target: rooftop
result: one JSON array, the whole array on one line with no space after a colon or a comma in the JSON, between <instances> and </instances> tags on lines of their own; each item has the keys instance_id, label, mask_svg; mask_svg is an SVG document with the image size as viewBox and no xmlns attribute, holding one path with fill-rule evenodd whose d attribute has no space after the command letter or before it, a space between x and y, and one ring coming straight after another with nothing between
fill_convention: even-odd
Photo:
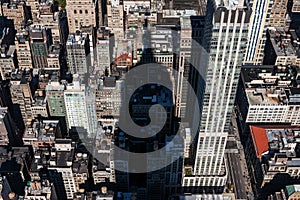
<instances>
[{"instance_id":1,"label":"rooftop","mask_svg":"<svg viewBox=\"0 0 300 200\"><path fill-rule=\"evenodd\" d=\"M88 160L89 158L87 153L80 153L80 152L75 154L75 159L73 161L73 172L76 173L88 173Z\"/></svg>"},{"instance_id":2,"label":"rooftop","mask_svg":"<svg viewBox=\"0 0 300 200\"><path fill-rule=\"evenodd\" d=\"M55 81L49 81L48 84L45 89L47 91L64 91L66 86L65 85L60 83L61 82Z\"/></svg>"},{"instance_id":3,"label":"rooftop","mask_svg":"<svg viewBox=\"0 0 300 200\"><path fill-rule=\"evenodd\" d=\"M29 192L28 193L27 195L29 196L33 195L32 196L44 195L48 194L50 195L51 193L52 185L49 180L44 180L40 181L36 181L28 182L26 188L25 186L25 191Z\"/></svg>"},{"instance_id":4,"label":"rooftop","mask_svg":"<svg viewBox=\"0 0 300 200\"><path fill-rule=\"evenodd\" d=\"M100 40L104 40L109 39L110 33L110 31L108 27L105 27L104 26L100 27L97 31L97 39Z\"/></svg>"},{"instance_id":5,"label":"rooftop","mask_svg":"<svg viewBox=\"0 0 300 200\"><path fill-rule=\"evenodd\" d=\"M230 8L243 7L245 2L244 0L216 0L216 5L219 6L223 6L227 8Z\"/></svg>"},{"instance_id":6,"label":"rooftop","mask_svg":"<svg viewBox=\"0 0 300 200\"><path fill-rule=\"evenodd\" d=\"M257 157L261 157L264 153L268 152L269 148L268 142L268 138L267 136L264 128L254 126L250 126L251 134Z\"/></svg>"},{"instance_id":7,"label":"rooftop","mask_svg":"<svg viewBox=\"0 0 300 200\"><path fill-rule=\"evenodd\" d=\"M151 50L151 53L155 54L156 53L160 54L164 53L171 54L173 53L173 46L174 42L173 39L173 34L172 30L161 27L152 27L150 31L144 31L143 36L143 45L142 49L138 49L138 54L142 54L146 52L147 50ZM178 22L179 24L179 20L178 18Z\"/></svg>"},{"instance_id":8,"label":"rooftop","mask_svg":"<svg viewBox=\"0 0 300 200\"><path fill-rule=\"evenodd\" d=\"M271 154L275 152L280 153L286 157L295 157L296 153L295 151L298 143L300 143L300 127L288 126L250 126L250 130L257 157L261 158L264 154Z\"/></svg>"},{"instance_id":9,"label":"rooftop","mask_svg":"<svg viewBox=\"0 0 300 200\"><path fill-rule=\"evenodd\" d=\"M59 44L53 44L55 45L51 45L48 50L48 57L59 57L61 49L61 45Z\"/></svg>"},{"instance_id":10,"label":"rooftop","mask_svg":"<svg viewBox=\"0 0 300 200\"><path fill-rule=\"evenodd\" d=\"M167 89L167 88L157 85L151 84L153 85L148 84L141 87L133 94L131 99L130 101L132 105L149 105L158 103L165 106L171 106L173 105L173 101L172 92Z\"/></svg>"},{"instance_id":11,"label":"rooftop","mask_svg":"<svg viewBox=\"0 0 300 200\"><path fill-rule=\"evenodd\" d=\"M53 148L51 150L50 166L64 167L71 166L72 164L73 157L74 153L75 143L73 142L69 139L55 139L55 143Z\"/></svg>"},{"instance_id":12,"label":"rooftop","mask_svg":"<svg viewBox=\"0 0 300 200\"><path fill-rule=\"evenodd\" d=\"M74 34L69 34L68 37L66 45L68 46L79 45L85 45L86 41L88 37L86 33L78 33Z\"/></svg>"},{"instance_id":13,"label":"rooftop","mask_svg":"<svg viewBox=\"0 0 300 200\"><path fill-rule=\"evenodd\" d=\"M26 84L30 82L31 82L32 78L32 70L28 69L21 70L17 69L15 69L10 75L12 85Z\"/></svg>"},{"instance_id":14,"label":"rooftop","mask_svg":"<svg viewBox=\"0 0 300 200\"><path fill-rule=\"evenodd\" d=\"M296 192L300 192L300 185L290 185L286 186L286 188L288 196L290 196Z\"/></svg>"},{"instance_id":15,"label":"rooftop","mask_svg":"<svg viewBox=\"0 0 300 200\"><path fill-rule=\"evenodd\" d=\"M272 45L274 49L277 56L283 56L296 57L300 57L300 42L299 37L295 31L296 30L285 31L284 28L276 27L278 28L275 28L269 29L270 39Z\"/></svg>"},{"instance_id":16,"label":"rooftop","mask_svg":"<svg viewBox=\"0 0 300 200\"><path fill-rule=\"evenodd\" d=\"M0 118L3 119L7 113L8 112L8 108L6 107L0 107Z\"/></svg>"},{"instance_id":17,"label":"rooftop","mask_svg":"<svg viewBox=\"0 0 300 200\"><path fill-rule=\"evenodd\" d=\"M297 67L289 66L264 66L252 67L246 66L241 68L241 78L245 89L249 104L254 105L275 105L300 104L300 89L299 91L300 84L299 80L300 71Z\"/></svg>"},{"instance_id":18,"label":"rooftop","mask_svg":"<svg viewBox=\"0 0 300 200\"><path fill-rule=\"evenodd\" d=\"M46 36L46 28L44 26L38 25L33 25L30 27L29 36L30 34L30 39L33 40L40 40L45 41L47 37Z\"/></svg>"},{"instance_id":19,"label":"rooftop","mask_svg":"<svg viewBox=\"0 0 300 200\"><path fill-rule=\"evenodd\" d=\"M39 89L37 90L36 90L33 99L34 97L33 103L32 101L32 106L46 106L47 101L45 97L45 93L44 90Z\"/></svg>"},{"instance_id":20,"label":"rooftop","mask_svg":"<svg viewBox=\"0 0 300 200\"><path fill-rule=\"evenodd\" d=\"M26 138L32 138L32 139L36 138L36 141L39 142L51 142L51 143L55 141L57 130L59 125L59 121L57 120L44 120L41 122L39 122L34 120L30 120L26 122L25 132L23 137Z\"/></svg>"},{"instance_id":21,"label":"rooftop","mask_svg":"<svg viewBox=\"0 0 300 200\"><path fill-rule=\"evenodd\" d=\"M18 42L23 44L27 41L29 41L29 33L26 31L27 32L23 31L25 32L20 32L16 33L16 38L18 41Z\"/></svg>"}]
</instances>

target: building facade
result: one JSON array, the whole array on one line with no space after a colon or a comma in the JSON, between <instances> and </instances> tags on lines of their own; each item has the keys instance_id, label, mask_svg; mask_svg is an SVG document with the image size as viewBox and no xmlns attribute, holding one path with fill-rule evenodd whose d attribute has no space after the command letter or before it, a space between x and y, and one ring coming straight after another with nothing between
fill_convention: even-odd
<instances>
[{"instance_id":1,"label":"building facade","mask_svg":"<svg viewBox=\"0 0 300 200\"><path fill-rule=\"evenodd\" d=\"M50 42L47 35L46 28L43 26L32 26L29 34L30 36L30 44L32 59L34 67L35 68L46 68L48 65L47 66L48 47L50 43L48 42Z\"/></svg>"},{"instance_id":2,"label":"building facade","mask_svg":"<svg viewBox=\"0 0 300 200\"><path fill-rule=\"evenodd\" d=\"M89 131L89 127L87 111L86 105L85 94L85 86L80 84L79 80L73 81L73 85L68 85L66 90L64 92L64 100L66 109L67 123L69 129L72 127L81 127L85 128L88 133Z\"/></svg>"},{"instance_id":3,"label":"building facade","mask_svg":"<svg viewBox=\"0 0 300 200\"><path fill-rule=\"evenodd\" d=\"M266 43L267 38L266 33L267 35L267 28L269 23L271 10L273 6L273 0L251 0L248 5L252 8L252 12L250 22L248 43L247 48L247 52L245 56L245 64L253 64L257 65L262 64L264 55L264 51Z\"/></svg>"},{"instance_id":4,"label":"building facade","mask_svg":"<svg viewBox=\"0 0 300 200\"><path fill-rule=\"evenodd\" d=\"M68 20L69 32L72 33L76 33L76 31L81 29L82 26L88 27L87 26L95 27L96 25L96 11L97 1L91 0L67 0L66 3L67 16Z\"/></svg>"},{"instance_id":5,"label":"building facade","mask_svg":"<svg viewBox=\"0 0 300 200\"><path fill-rule=\"evenodd\" d=\"M87 34L83 33L78 33L80 34L69 34L68 39L66 45L67 53L67 57L68 71L72 74L78 74L82 75L89 72L88 71L89 67L91 63L89 57L88 58L89 52L89 39Z\"/></svg>"},{"instance_id":6,"label":"building facade","mask_svg":"<svg viewBox=\"0 0 300 200\"><path fill-rule=\"evenodd\" d=\"M17 56L18 64L19 68L23 69L28 68L33 68L33 64L31 54L30 47L29 36L26 32L24 33L20 33L16 34L16 41L15 41Z\"/></svg>"},{"instance_id":7,"label":"building facade","mask_svg":"<svg viewBox=\"0 0 300 200\"><path fill-rule=\"evenodd\" d=\"M111 33L114 34L114 39L117 45L117 41L124 39L124 15L123 4L118 0L112 0L107 2L107 16L108 26L111 30Z\"/></svg>"},{"instance_id":8,"label":"building facade","mask_svg":"<svg viewBox=\"0 0 300 200\"><path fill-rule=\"evenodd\" d=\"M183 186L201 188L198 186L207 187L221 187L225 185L227 175L224 163L224 153L236 91L240 70L244 57L246 49L246 43L248 36L248 29L250 18L250 11L248 7L244 5L244 1L208 1L207 11L209 18L212 13L210 24L205 28L211 28L209 49L210 57L209 64L207 70L206 77L202 77L205 81L205 91L198 91L198 96L203 92L202 110L199 134L197 144L195 151L195 161L193 166L187 167L183 180ZM212 7L214 11L208 9Z\"/></svg>"}]
</instances>

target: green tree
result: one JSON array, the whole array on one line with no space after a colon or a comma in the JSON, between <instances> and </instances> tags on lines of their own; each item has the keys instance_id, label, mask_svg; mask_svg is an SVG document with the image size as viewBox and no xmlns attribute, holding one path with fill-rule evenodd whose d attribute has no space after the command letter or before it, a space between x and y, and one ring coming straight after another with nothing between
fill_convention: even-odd
<instances>
[{"instance_id":1,"label":"green tree","mask_svg":"<svg viewBox=\"0 0 300 200\"><path fill-rule=\"evenodd\" d=\"M65 9L66 5L66 0L57 0L57 1L59 5L62 9Z\"/></svg>"}]
</instances>

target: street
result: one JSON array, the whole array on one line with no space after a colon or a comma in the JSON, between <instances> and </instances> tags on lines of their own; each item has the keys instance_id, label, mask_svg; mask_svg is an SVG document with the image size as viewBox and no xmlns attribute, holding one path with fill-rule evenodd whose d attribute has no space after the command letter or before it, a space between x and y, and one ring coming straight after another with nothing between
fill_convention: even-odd
<instances>
[{"instance_id":1,"label":"street","mask_svg":"<svg viewBox=\"0 0 300 200\"><path fill-rule=\"evenodd\" d=\"M236 194L236 199L247 199L246 187L246 183L244 177L243 170L242 170L240 158L239 154L235 153L227 153L226 156L227 161L228 165L229 175L229 180L233 183L234 187L234 191Z\"/></svg>"}]
</instances>

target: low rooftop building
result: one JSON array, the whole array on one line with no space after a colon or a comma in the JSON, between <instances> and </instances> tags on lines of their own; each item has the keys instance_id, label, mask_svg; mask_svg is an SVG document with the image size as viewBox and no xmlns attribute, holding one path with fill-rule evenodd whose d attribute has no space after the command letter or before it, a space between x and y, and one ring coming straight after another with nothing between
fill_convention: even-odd
<instances>
[{"instance_id":1,"label":"low rooftop building","mask_svg":"<svg viewBox=\"0 0 300 200\"><path fill-rule=\"evenodd\" d=\"M294 30L291 30L287 31L283 28L276 27L278 28L270 28L267 35L268 39L266 44L265 51L264 64L271 65L299 65L300 63L300 42L298 33Z\"/></svg>"}]
</instances>

